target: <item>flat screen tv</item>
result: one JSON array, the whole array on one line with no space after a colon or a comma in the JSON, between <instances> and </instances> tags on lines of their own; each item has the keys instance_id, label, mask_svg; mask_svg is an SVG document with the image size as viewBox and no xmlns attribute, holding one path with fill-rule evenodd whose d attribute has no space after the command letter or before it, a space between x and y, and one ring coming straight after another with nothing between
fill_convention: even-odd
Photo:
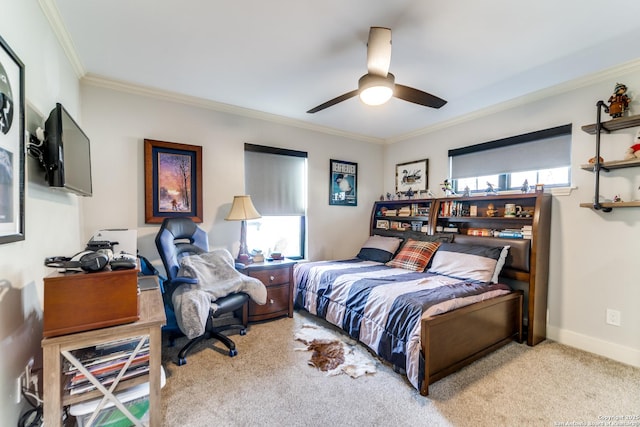
<instances>
[{"instance_id":1,"label":"flat screen tv","mask_svg":"<svg viewBox=\"0 0 640 427\"><path fill-rule=\"evenodd\" d=\"M44 161L46 169L46 179L52 188L71 192L81 196L92 196L91 162L90 155L90 140L61 104L57 103L45 123L45 140Z\"/></svg>"}]
</instances>

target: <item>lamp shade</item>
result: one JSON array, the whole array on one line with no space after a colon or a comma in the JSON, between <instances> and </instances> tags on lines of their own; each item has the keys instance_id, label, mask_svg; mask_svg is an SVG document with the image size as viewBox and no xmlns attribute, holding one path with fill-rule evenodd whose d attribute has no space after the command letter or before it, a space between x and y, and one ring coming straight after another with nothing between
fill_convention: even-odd
<instances>
[{"instance_id":1,"label":"lamp shade","mask_svg":"<svg viewBox=\"0 0 640 427\"><path fill-rule=\"evenodd\" d=\"M225 220L236 221L256 219L261 218L261 216L257 211L254 206L249 195L238 195L240 196L235 196L230 211L225 219Z\"/></svg>"}]
</instances>

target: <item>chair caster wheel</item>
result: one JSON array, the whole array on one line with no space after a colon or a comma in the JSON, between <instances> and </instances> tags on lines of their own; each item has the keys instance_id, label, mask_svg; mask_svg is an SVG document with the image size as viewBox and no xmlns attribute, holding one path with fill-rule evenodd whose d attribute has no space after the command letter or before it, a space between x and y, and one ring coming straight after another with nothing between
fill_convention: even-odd
<instances>
[{"instance_id":1,"label":"chair caster wheel","mask_svg":"<svg viewBox=\"0 0 640 427\"><path fill-rule=\"evenodd\" d=\"M239 333L242 337L243 336L247 334L247 330L248 329L244 328L240 330Z\"/></svg>"},{"instance_id":2,"label":"chair caster wheel","mask_svg":"<svg viewBox=\"0 0 640 427\"><path fill-rule=\"evenodd\" d=\"M186 364L187 362L186 358L179 358L177 364L179 365L177 366L182 366Z\"/></svg>"},{"instance_id":3,"label":"chair caster wheel","mask_svg":"<svg viewBox=\"0 0 640 427\"><path fill-rule=\"evenodd\" d=\"M235 349L231 349L230 351L229 349L229 356L232 357L236 356L238 353L239 352Z\"/></svg>"}]
</instances>

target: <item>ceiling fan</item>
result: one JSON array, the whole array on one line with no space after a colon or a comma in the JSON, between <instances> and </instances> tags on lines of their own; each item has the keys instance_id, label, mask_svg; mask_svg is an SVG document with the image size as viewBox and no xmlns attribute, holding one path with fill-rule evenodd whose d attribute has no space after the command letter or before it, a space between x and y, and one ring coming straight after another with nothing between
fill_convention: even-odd
<instances>
[{"instance_id":1,"label":"ceiling fan","mask_svg":"<svg viewBox=\"0 0 640 427\"><path fill-rule=\"evenodd\" d=\"M445 100L417 89L395 83L395 76L388 72L391 58L391 29L382 27L371 27L367 45L367 63L368 73L362 76L358 82L358 89L346 93L308 110L307 113L315 113L358 95L365 104L372 105L381 105L388 101L392 96L410 102L433 108L439 108L446 104Z\"/></svg>"}]
</instances>

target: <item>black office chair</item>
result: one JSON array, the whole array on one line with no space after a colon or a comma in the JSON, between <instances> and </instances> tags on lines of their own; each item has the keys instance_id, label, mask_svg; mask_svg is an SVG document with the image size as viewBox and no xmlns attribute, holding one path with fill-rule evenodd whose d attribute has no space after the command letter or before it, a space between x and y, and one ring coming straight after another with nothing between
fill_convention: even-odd
<instances>
[{"instance_id":1,"label":"black office chair","mask_svg":"<svg viewBox=\"0 0 640 427\"><path fill-rule=\"evenodd\" d=\"M164 283L164 295L165 305L173 308L171 301L171 296L174 290L182 284L193 284L198 282L196 278L178 277L181 258L188 255L200 254L209 251L208 241L206 232L200 228L190 218L165 218L155 239L156 246L166 271L167 279ZM217 307L216 311L210 310L204 334L189 341L179 352L177 365L185 365L187 353L197 344L203 340L213 338L223 343L229 350L229 357L237 355L235 343L220 331L230 328L238 328L240 335L245 335L246 331L248 315L247 303L249 296L245 293L233 293L215 300ZM233 313L233 318L241 321L221 326L215 326L216 322L221 316L229 317L229 313ZM176 336L170 336L170 345L174 344Z\"/></svg>"}]
</instances>

